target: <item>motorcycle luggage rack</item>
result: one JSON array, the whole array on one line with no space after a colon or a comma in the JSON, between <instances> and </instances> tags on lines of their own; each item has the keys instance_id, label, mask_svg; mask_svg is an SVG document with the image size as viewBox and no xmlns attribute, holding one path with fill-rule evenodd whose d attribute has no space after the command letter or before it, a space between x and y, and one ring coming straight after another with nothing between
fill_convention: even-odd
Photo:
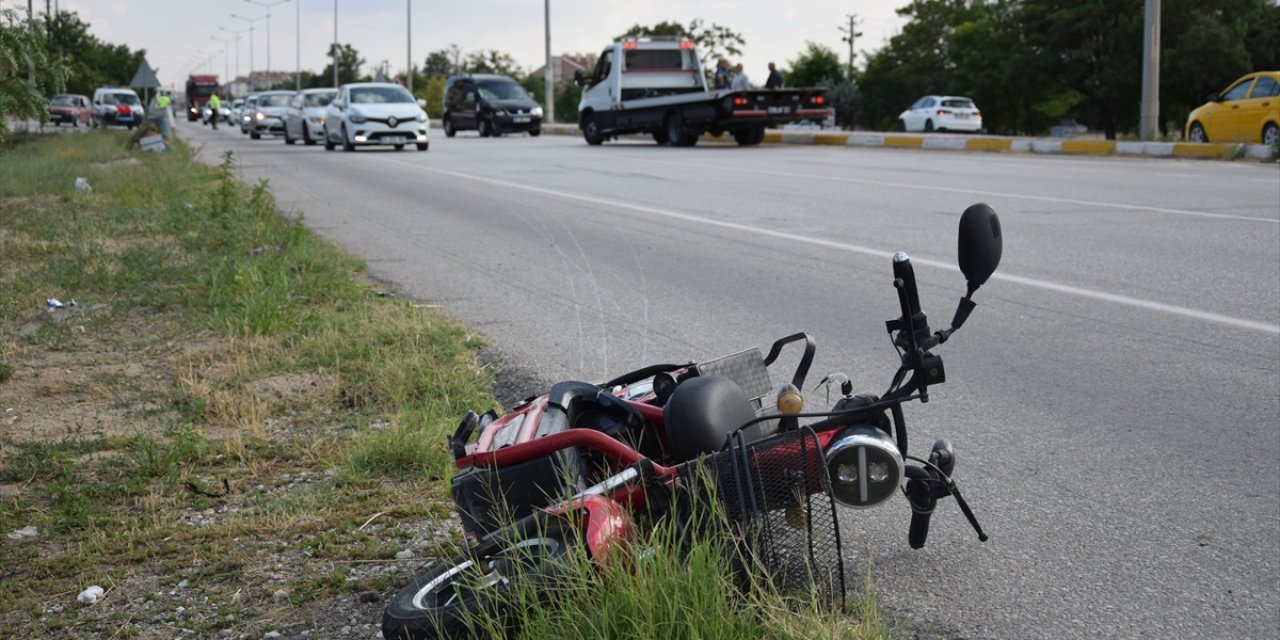
<instances>
[{"instance_id":1,"label":"motorcycle luggage rack","mask_svg":"<svg viewBox=\"0 0 1280 640\"><path fill-rule=\"evenodd\" d=\"M725 519L739 542L735 562L741 580L749 585L755 576L762 577L784 595L813 596L813 601L830 603L837 608L844 606L846 594L845 576L839 527L827 473L825 457L814 432L806 426L748 443L740 431L733 434L724 450L707 458L703 465L690 465L686 474L699 474L698 466L713 474L715 492Z\"/></svg>"},{"instance_id":2,"label":"motorcycle luggage rack","mask_svg":"<svg viewBox=\"0 0 1280 640\"><path fill-rule=\"evenodd\" d=\"M759 411L762 405L761 398L772 390L772 384L767 366L758 348L752 348L737 353L698 363L693 368L699 376L720 376L729 378L739 385L753 404L753 409Z\"/></svg>"}]
</instances>

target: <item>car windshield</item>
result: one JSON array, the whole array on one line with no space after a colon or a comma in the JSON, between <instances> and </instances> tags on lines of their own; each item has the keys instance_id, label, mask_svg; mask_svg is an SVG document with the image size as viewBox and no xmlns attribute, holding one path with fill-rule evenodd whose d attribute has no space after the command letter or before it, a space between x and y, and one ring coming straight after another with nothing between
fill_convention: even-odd
<instances>
[{"instance_id":1,"label":"car windshield","mask_svg":"<svg viewBox=\"0 0 1280 640\"><path fill-rule=\"evenodd\" d=\"M510 80L491 80L477 83L477 88L481 96L488 100L524 99L528 99L528 95L521 86Z\"/></svg>"},{"instance_id":2,"label":"car windshield","mask_svg":"<svg viewBox=\"0 0 1280 640\"><path fill-rule=\"evenodd\" d=\"M139 105L140 102L137 96L131 93L106 93L102 95L102 102L109 105L114 104Z\"/></svg>"},{"instance_id":3,"label":"car windshield","mask_svg":"<svg viewBox=\"0 0 1280 640\"><path fill-rule=\"evenodd\" d=\"M261 107L287 107L293 95L285 94L274 94L270 95L260 96L257 104Z\"/></svg>"},{"instance_id":4,"label":"car windshield","mask_svg":"<svg viewBox=\"0 0 1280 640\"><path fill-rule=\"evenodd\" d=\"M976 108L972 100L965 98L955 98L943 100L941 107L962 108L972 109Z\"/></svg>"},{"instance_id":5,"label":"car windshield","mask_svg":"<svg viewBox=\"0 0 1280 640\"><path fill-rule=\"evenodd\" d=\"M59 95L50 99L50 104L58 106L75 106L75 100L70 96Z\"/></svg>"},{"instance_id":6,"label":"car windshield","mask_svg":"<svg viewBox=\"0 0 1280 640\"><path fill-rule=\"evenodd\" d=\"M416 101L403 87L361 87L350 89L350 102L354 104L412 103Z\"/></svg>"},{"instance_id":7,"label":"car windshield","mask_svg":"<svg viewBox=\"0 0 1280 640\"><path fill-rule=\"evenodd\" d=\"M323 93L314 93L305 95L304 107L322 107L326 106L332 101L336 94L336 92L327 92Z\"/></svg>"}]
</instances>

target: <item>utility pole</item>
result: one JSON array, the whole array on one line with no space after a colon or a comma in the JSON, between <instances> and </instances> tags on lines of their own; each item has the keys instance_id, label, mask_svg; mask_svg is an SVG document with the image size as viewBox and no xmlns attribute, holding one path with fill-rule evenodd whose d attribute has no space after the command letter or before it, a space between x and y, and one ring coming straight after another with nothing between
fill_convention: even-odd
<instances>
[{"instance_id":1,"label":"utility pole","mask_svg":"<svg viewBox=\"0 0 1280 640\"><path fill-rule=\"evenodd\" d=\"M555 122L554 97L554 81L553 58L551 52L551 38L550 21L549 0L544 0L545 40L545 70L544 75L546 107L545 115L543 122Z\"/></svg>"},{"instance_id":2,"label":"utility pole","mask_svg":"<svg viewBox=\"0 0 1280 640\"><path fill-rule=\"evenodd\" d=\"M406 83L408 91L412 94L413 90L413 66L411 50L412 46L412 31L411 8L411 0L406 0L407 43L407 79Z\"/></svg>"},{"instance_id":3,"label":"utility pole","mask_svg":"<svg viewBox=\"0 0 1280 640\"><path fill-rule=\"evenodd\" d=\"M1161 4L1160 0L1145 0L1142 85L1140 112L1140 136L1142 140L1155 140L1158 133L1159 99L1160 40Z\"/></svg>"},{"instance_id":4,"label":"utility pole","mask_svg":"<svg viewBox=\"0 0 1280 640\"><path fill-rule=\"evenodd\" d=\"M840 31L846 34L841 40L848 43L849 47L848 72L848 78L852 79L854 71L855 42L857 37L861 37L863 34L857 31L856 28L858 21L856 14L848 14L849 23L848 27L839 27Z\"/></svg>"},{"instance_id":5,"label":"utility pole","mask_svg":"<svg viewBox=\"0 0 1280 640\"><path fill-rule=\"evenodd\" d=\"M338 0L334 0L334 30L333 53L333 85L335 88L339 87L338 78L339 77L338 70L339 59L338 40Z\"/></svg>"}]
</instances>

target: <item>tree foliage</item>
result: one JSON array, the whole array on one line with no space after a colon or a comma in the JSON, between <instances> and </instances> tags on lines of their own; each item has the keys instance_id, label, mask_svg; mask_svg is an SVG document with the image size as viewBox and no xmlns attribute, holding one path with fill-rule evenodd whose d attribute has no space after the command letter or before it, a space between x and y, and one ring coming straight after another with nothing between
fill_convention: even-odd
<instances>
[{"instance_id":1,"label":"tree foliage","mask_svg":"<svg viewBox=\"0 0 1280 640\"><path fill-rule=\"evenodd\" d=\"M992 130L1004 133L1038 133L1065 117L1074 118L1113 137L1137 126L1140 97L1143 31L1143 3L1130 0L915 0L898 11L909 20L884 48L868 56L866 68L857 77L861 98L859 125L876 128L891 128L899 112L921 95L938 93L971 96L983 111L984 123ZM1189 110L1202 103L1205 93L1216 92L1247 71L1280 68L1280 5L1266 0L1164 0L1162 7L1160 119L1170 131L1178 132Z\"/></svg>"},{"instance_id":2,"label":"tree foliage","mask_svg":"<svg viewBox=\"0 0 1280 640\"><path fill-rule=\"evenodd\" d=\"M796 59L789 61L789 68L783 71L786 87L802 87L831 86L845 79L845 66L841 64L837 53L828 47L808 41L805 49Z\"/></svg>"},{"instance_id":3,"label":"tree foliage","mask_svg":"<svg viewBox=\"0 0 1280 640\"><path fill-rule=\"evenodd\" d=\"M330 61L319 75L314 78L319 86L331 86L334 71L332 62L336 47L338 64L338 85L357 82L365 78L360 75L360 70L367 62L350 43L338 45L331 43L326 54Z\"/></svg>"},{"instance_id":4,"label":"tree foliage","mask_svg":"<svg viewBox=\"0 0 1280 640\"><path fill-rule=\"evenodd\" d=\"M46 24L40 20L29 20L14 9L0 9L0 138L7 134L10 118L43 121L47 118L45 107L47 96L64 91L65 71L61 62L53 52L46 37Z\"/></svg>"}]
</instances>

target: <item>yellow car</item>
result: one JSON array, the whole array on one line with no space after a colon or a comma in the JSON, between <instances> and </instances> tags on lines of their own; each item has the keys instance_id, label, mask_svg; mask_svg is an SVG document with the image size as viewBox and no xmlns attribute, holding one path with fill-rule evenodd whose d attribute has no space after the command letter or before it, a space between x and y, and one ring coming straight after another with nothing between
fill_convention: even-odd
<instances>
[{"instance_id":1,"label":"yellow car","mask_svg":"<svg viewBox=\"0 0 1280 640\"><path fill-rule=\"evenodd\" d=\"M1188 117L1185 130L1186 140L1193 142L1220 142L1280 144L1280 71L1263 71L1249 74L1241 78L1220 94L1210 97L1210 101L1192 111Z\"/></svg>"}]
</instances>

